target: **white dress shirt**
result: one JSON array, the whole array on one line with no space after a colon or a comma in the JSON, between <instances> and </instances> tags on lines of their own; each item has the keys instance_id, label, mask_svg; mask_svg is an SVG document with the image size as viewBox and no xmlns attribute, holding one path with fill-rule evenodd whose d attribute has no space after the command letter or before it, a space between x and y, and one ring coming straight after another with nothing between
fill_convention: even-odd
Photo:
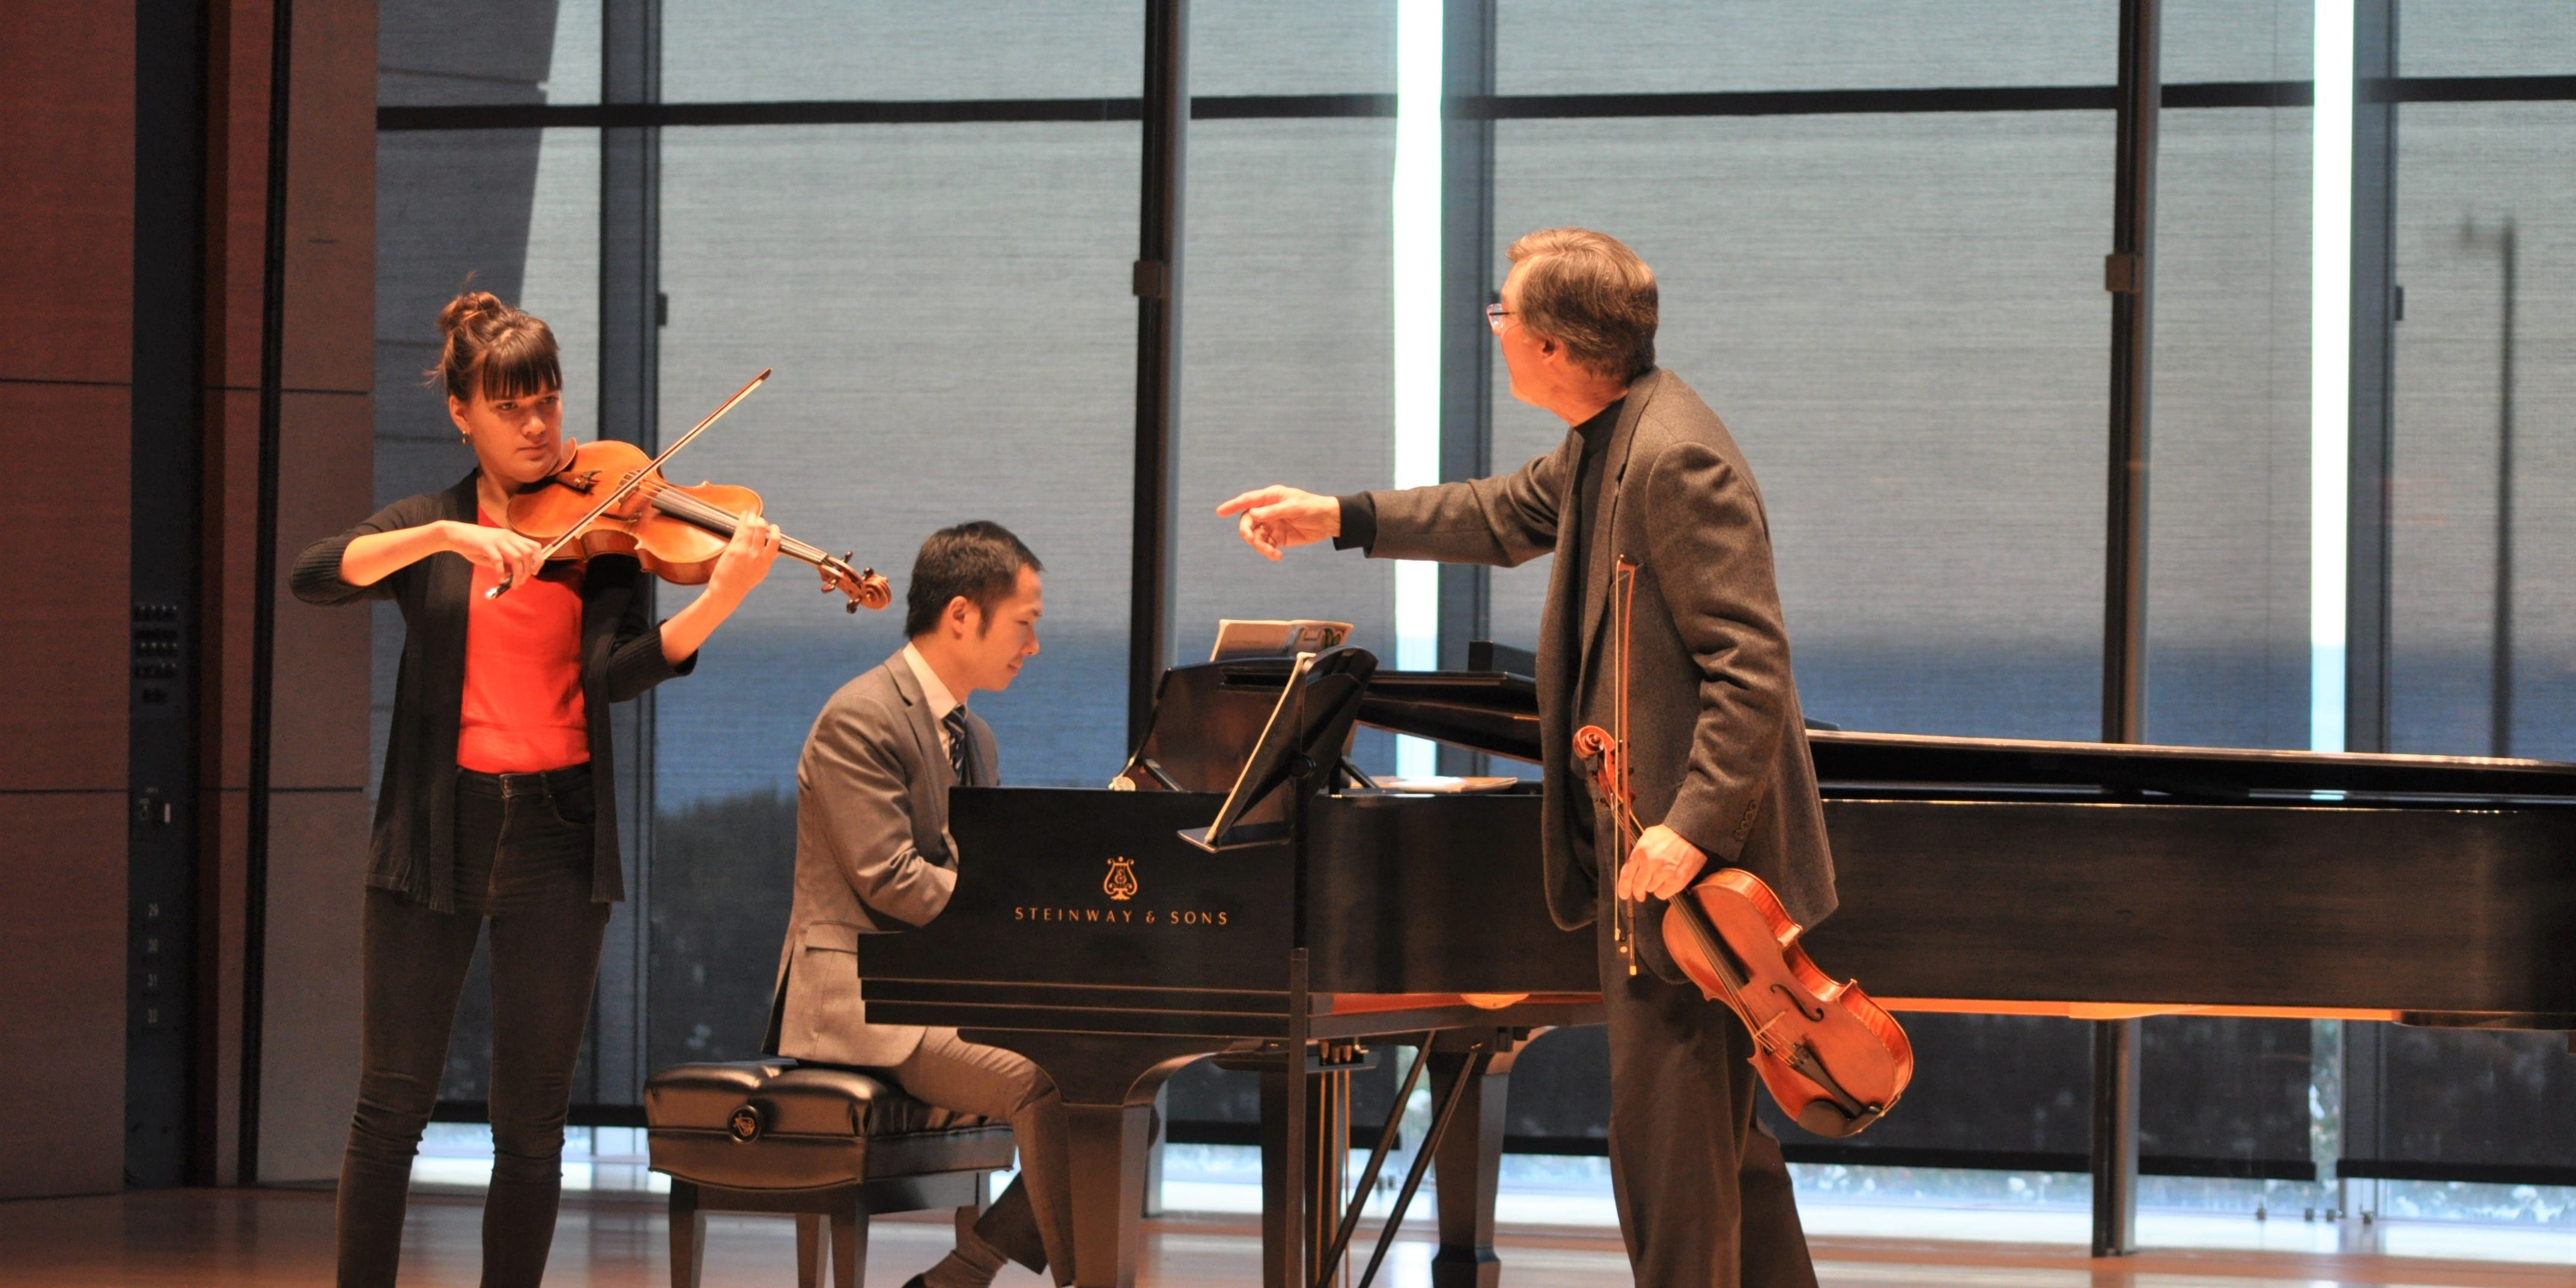
<instances>
[{"instance_id":1,"label":"white dress shirt","mask_svg":"<svg viewBox=\"0 0 2576 1288\"><path fill-rule=\"evenodd\" d=\"M954 737L946 721L947 714L963 704L953 695L914 645L908 642L903 651L903 656L922 688L929 705L934 727L938 729L944 753L953 760L955 756Z\"/></svg>"}]
</instances>

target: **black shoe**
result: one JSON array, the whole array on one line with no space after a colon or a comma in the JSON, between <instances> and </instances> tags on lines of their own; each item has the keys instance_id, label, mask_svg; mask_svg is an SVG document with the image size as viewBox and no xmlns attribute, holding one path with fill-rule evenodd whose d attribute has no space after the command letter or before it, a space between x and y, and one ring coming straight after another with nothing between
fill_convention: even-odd
<instances>
[{"instance_id":1,"label":"black shoe","mask_svg":"<svg viewBox=\"0 0 2576 1288\"><path fill-rule=\"evenodd\" d=\"M924 1274L916 1274L906 1281L902 1288L926 1288L926 1279Z\"/></svg>"}]
</instances>

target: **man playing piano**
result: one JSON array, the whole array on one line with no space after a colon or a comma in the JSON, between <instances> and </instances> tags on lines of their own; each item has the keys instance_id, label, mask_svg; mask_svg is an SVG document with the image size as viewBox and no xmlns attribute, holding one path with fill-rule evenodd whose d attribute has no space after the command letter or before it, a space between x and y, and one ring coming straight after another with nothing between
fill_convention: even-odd
<instances>
[{"instance_id":1,"label":"man playing piano","mask_svg":"<svg viewBox=\"0 0 2576 1288\"><path fill-rule=\"evenodd\" d=\"M1744 457L1720 420L1682 380L1653 363L1659 299L1653 274L1626 244L1598 232L1567 228L1529 233L1508 249L1513 268L1489 317L1510 370L1514 396L1562 417L1571 429L1557 448L1505 476L1333 498L1278 485L1237 495L1217 510L1264 556L1327 538L1375 557L1512 566L1555 553L1537 648L1546 779L1543 848L1551 914L1568 929L1597 921L1613 1080L1609 1143L1614 1189L1637 1283L1811 1287L1815 1281L1779 1146L1754 1121L1753 1039L1731 1012L1686 983L1660 943L1662 904L1712 867L1740 866L1771 884L1795 919L1810 926L1834 909L1833 872L1779 605L1762 501ZM1571 734L1586 723L1613 728L1612 589L1622 561L1636 565L1629 683L1629 770L1638 820L1649 823L1609 889L1601 879L1614 821L1572 758ZM1634 974L1612 939L1618 899L1633 899Z\"/></svg>"},{"instance_id":2,"label":"man playing piano","mask_svg":"<svg viewBox=\"0 0 2576 1288\"><path fill-rule=\"evenodd\" d=\"M835 692L816 720L800 758L795 896L780 967L777 1053L800 1060L869 1068L929 1105L1009 1121L1016 1139L1021 1171L1001 1198L960 1238L954 1251L906 1288L980 1288L992 1281L1006 1257L1069 1284L1073 1263L1065 1118L1059 1093L1044 1072L1019 1054L961 1041L954 1029L870 1024L865 1017L856 965L857 936L925 925L943 911L953 890L959 858L948 833L949 788L997 782L994 733L965 705L974 690L1005 690L1039 646L1035 627L1042 611L1041 564L1025 545L998 524L973 522L935 532L921 547L907 589L906 647Z\"/></svg>"}]
</instances>

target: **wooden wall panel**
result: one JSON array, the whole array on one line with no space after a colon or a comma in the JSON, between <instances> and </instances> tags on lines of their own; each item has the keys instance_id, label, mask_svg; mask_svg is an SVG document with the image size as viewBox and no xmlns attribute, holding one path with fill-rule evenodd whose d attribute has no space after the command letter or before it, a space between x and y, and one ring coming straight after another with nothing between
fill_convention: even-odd
<instances>
[{"instance_id":1,"label":"wooden wall panel","mask_svg":"<svg viewBox=\"0 0 2576 1288\"><path fill-rule=\"evenodd\" d=\"M0 301L0 380L62 380L123 384L130 376L134 131L134 19L131 6L90 4L77 0L29 0L9 5L6 35L0 43L0 176ZM9 421L7 434L28 433L28 421Z\"/></svg>"},{"instance_id":2,"label":"wooden wall panel","mask_svg":"<svg viewBox=\"0 0 2576 1288\"><path fill-rule=\"evenodd\" d=\"M13 551L0 570L0 932L0 1102L17 1117L0 1135L0 1198L106 1191L122 1185L125 1137L127 680L131 333L135 28L132 7L38 0L10 5L0 51L0 384L0 476L10 480L13 500L0 522Z\"/></svg>"},{"instance_id":3,"label":"wooden wall panel","mask_svg":"<svg viewBox=\"0 0 2576 1288\"><path fill-rule=\"evenodd\" d=\"M0 1087L0 1105L9 1106L13 1121L0 1135L0 1199L112 1191L123 1179L126 902L126 836L124 794L119 791L0 795L0 926Z\"/></svg>"},{"instance_id":4,"label":"wooden wall panel","mask_svg":"<svg viewBox=\"0 0 2576 1288\"><path fill-rule=\"evenodd\" d=\"M373 5L353 0L308 0L297 5L290 116L284 385L290 389L369 393L373 384L375 169L375 21ZM231 5L230 73L235 107L222 143L229 159L219 176L218 215L233 232L219 257L222 297L218 319L224 334L212 380L233 388L257 389L266 180L266 95L270 6L256 0Z\"/></svg>"},{"instance_id":5,"label":"wooden wall panel","mask_svg":"<svg viewBox=\"0 0 2576 1288\"><path fill-rule=\"evenodd\" d=\"M273 800L260 1160L263 1182L323 1181L336 1176L355 1098L360 1054L361 919L369 802L363 790L280 792Z\"/></svg>"},{"instance_id":6,"label":"wooden wall panel","mask_svg":"<svg viewBox=\"0 0 2576 1288\"><path fill-rule=\"evenodd\" d=\"M274 781L280 788L367 787L369 721L372 613L364 604L325 609L298 602L281 587L276 658L280 681L275 709ZM279 567L284 570L307 543L340 530L373 510L372 399L344 393L290 394L283 408L282 457L294 464L280 472Z\"/></svg>"},{"instance_id":7,"label":"wooden wall panel","mask_svg":"<svg viewBox=\"0 0 2576 1288\"><path fill-rule=\"evenodd\" d=\"M129 396L124 387L0 382L0 477L10 480L12 500L5 522L14 556L0 562L0 604L6 604L8 657L0 669L0 788L123 790L126 783L129 520ZM0 903L0 920L17 915L11 904Z\"/></svg>"},{"instance_id":8,"label":"wooden wall panel","mask_svg":"<svg viewBox=\"0 0 2576 1288\"><path fill-rule=\"evenodd\" d=\"M319 607L296 600L287 586L293 561L305 546L372 513L372 402L367 396L337 393L289 393L282 405L279 495L276 666L271 780L282 790L367 786L371 616L365 605ZM220 783L228 790L247 786L255 483L257 456L257 396L255 390L227 390L211 395L221 410L222 475L220 544L209 546L209 568L221 567L224 589L223 688Z\"/></svg>"}]
</instances>

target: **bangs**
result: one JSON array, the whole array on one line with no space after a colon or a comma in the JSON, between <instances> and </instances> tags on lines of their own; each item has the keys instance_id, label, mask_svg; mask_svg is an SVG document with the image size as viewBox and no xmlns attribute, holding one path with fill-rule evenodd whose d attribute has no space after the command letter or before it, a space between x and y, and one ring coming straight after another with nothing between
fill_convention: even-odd
<instances>
[{"instance_id":1,"label":"bangs","mask_svg":"<svg viewBox=\"0 0 2576 1288\"><path fill-rule=\"evenodd\" d=\"M563 384L557 347L549 329L541 322L529 319L533 326L513 327L495 339L479 364L479 390L488 401L527 397L557 391Z\"/></svg>"}]
</instances>

